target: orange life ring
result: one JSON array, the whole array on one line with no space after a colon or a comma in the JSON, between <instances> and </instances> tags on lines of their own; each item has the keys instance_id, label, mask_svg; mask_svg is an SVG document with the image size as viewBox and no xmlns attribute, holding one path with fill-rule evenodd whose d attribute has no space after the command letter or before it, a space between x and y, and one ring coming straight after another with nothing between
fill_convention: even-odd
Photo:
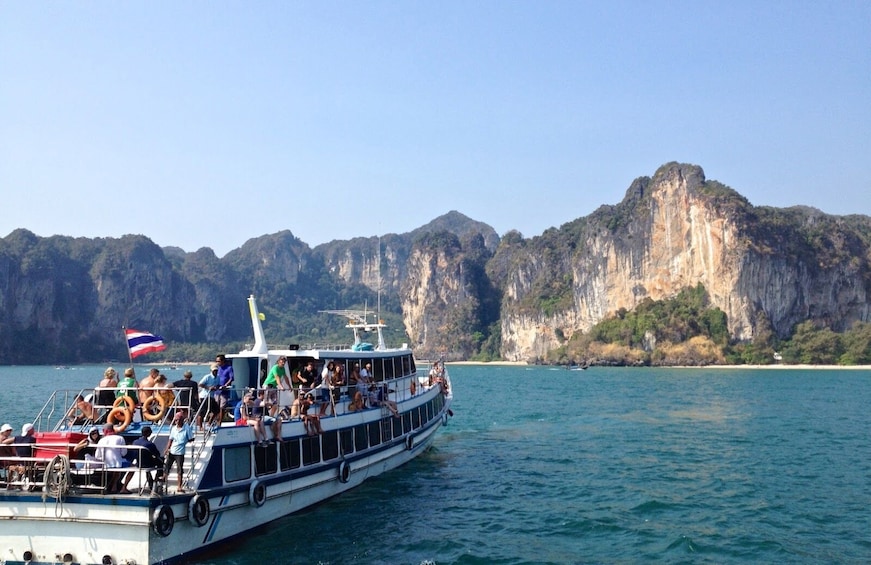
<instances>
[{"instance_id":1,"label":"orange life ring","mask_svg":"<svg viewBox=\"0 0 871 565\"><path fill-rule=\"evenodd\" d=\"M146 420L154 422L160 421L164 416L166 414L167 406L166 402L162 396L158 395L152 395L144 401L142 408L142 415ZM152 413L152 409L155 402L159 405L159 411L156 413Z\"/></svg>"},{"instance_id":2,"label":"orange life ring","mask_svg":"<svg viewBox=\"0 0 871 565\"><path fill-rule=\"evenodd\" d=\"M113 404L113 409L120 407L122 403L126 405L126 409L131 413L131 418L133 412L135 408L135 403L131 397L127 395L123 395L125 396L118 397Z\"/></svg>"},{"instance_id":3,"label":"orange life ring","mask_svg":"<svg viewBox=\"0 0 871 565\"><path fill-rule=\"evenodd\" d=\"M126 430L132 420L132 411L129 411L121 407L116 407L111 410L108 415L107 420L108 423L113 425L115 433L120 433ZM123 419L123 423L117 423Z\"/></svg>"}]
</instances>

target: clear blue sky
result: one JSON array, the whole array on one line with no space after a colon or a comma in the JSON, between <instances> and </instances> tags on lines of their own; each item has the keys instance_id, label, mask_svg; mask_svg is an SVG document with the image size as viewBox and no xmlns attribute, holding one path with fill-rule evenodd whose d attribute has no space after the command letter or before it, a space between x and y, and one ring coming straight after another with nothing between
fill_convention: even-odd
<instances>
[{"instance_id":1,"label":"clear blue sky","mask_svg":"<svg viewBox=\"0 0 871 565\"><path fill-rule=\"evenodd\" d=\"M288 229L311 246L331 240L409 231L453 209L504 232L515 229L530 237L621 200L631 181L672 160L700 165L708 177L733 187L756 205L811 205L831 214L871 213L871 1L610 2L360 1L292 2L76 2L0 2L0 238L22 226L42 236L117 237L132 232L191 251L210 246L220 257L253 237Z\"/></svg>"}]
</instances>

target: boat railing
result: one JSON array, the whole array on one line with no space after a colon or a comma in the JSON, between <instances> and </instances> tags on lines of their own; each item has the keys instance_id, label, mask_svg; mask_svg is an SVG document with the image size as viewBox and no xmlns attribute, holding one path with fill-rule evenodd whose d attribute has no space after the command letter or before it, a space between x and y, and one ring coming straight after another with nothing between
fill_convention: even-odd
<instances>
[{"instance_id":1,"label":"boat railing","mask_svg":"<svg viewBox=\"0 0 871 565\"><path fill-rule=\"evenodd\" d=\"M92 443L81 445L81 441L87 441L87 436L81 434L82 438L73 435L74 441L53 438L29 444L32 448L32 456L0 456L0 487L8 490L43 491L54 496L61 496L72 491L82 494L108 494L107 489L112 483L126 489L132 486L131 494L137 493L142 494L153 488L164 468L158 460L156 465L142 466L140 462L147 460L145 447L134 445L125 445L126 454L117 456L124 465L117 467L107 467L103 461L89 454L80 454L84 447L96 450L116 450L122 447L100 445Z\"/></svg>"}]
</instances>

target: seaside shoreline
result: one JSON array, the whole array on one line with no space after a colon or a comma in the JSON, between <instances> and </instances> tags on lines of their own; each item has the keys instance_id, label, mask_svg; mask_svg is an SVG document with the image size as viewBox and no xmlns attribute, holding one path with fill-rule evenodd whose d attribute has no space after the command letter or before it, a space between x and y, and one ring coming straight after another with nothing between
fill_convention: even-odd
<instances>
[{"instance_id":1,"label":"seaside shoreline","mask_svg":"<svg viewBox=\"0 0 871 565\"><path fill-rule=\"evenodd\" d=\"M645 366L640 368L697 369L745 369L800 370L862 370L871 371L871 365L825 365L791 364L754 365L749 364L745 365L716 365L694 366L663 366L651 367ZM549 365L536 365L521 361L494 361L490 362L474 361L451 361L446 363L447 365L490 366L513 366L546 367ZM607 368L609 367L592 365L589 369L602 368ZM557 368L560 365L550 365Z\"/></svg>"}]
</instances>

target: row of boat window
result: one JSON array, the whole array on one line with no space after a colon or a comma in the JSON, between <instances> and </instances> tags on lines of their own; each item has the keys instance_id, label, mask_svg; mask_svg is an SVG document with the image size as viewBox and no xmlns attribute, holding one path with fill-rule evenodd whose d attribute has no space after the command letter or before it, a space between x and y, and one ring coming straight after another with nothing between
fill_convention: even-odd
<instances>
[{"instance_id":1,"label":"row of boat window","mask_svg":"<svg viewBox=\"0 0 871 565\"><path fill-rule=\"evenodd\" d=\"M444 397L440 395L423 405L402 414L400 418L389 417L350 428L330 431L314 436L290 439L278 444L278 450L271 444L264 446L254 446L255 475L259 476L298 468L317 464L339 458L342 454L347 455L374 447L422 427L438 415L444 404ZM226 447L224 461L224 475L227 482L249 479L251 475L251 446Z\"/></svg>"},{"instance_id":2,"label":"row of boat window","mask_svg":"<svg viewBox=\"0 0 871 565\"><path fill-rule=\"evenodd\" d=\"M369 363L372 367L372 376L375 381L387 380L413 374L417 371L413 355L409 354L395 357L381 358L329 358L333 363L343 365L346 379L356 363L362 369ZM322 369L328 360L318 360L292 357L288 357L289 369L291 375L298 370L302 369L309 360L313 360L318 370Z\"/></svg>"}]
</instances>

